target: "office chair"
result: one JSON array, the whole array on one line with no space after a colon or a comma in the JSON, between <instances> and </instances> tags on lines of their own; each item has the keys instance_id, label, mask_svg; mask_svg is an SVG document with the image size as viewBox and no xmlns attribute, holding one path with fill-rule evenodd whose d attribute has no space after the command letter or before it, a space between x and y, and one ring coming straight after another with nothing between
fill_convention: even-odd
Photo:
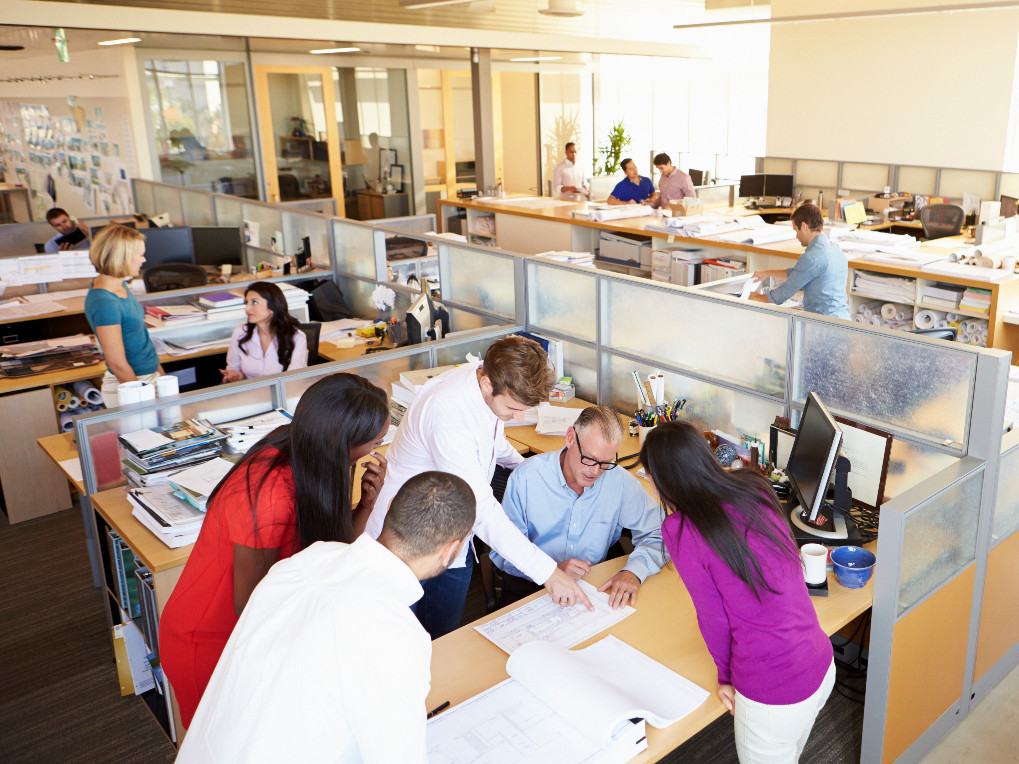
<instances>
[{"instance_id":1,"label":"office chair","mask_svg":"<svg viewBox=\"0 0 1019 764\"><path fill-rule=\"evenodd\" d=\"M916 334L932 339L939 339L949 341L957 341L958 331L957 327L946 327L942 328L914 329L909 332Z\"/></svg>"},{"instance_id":2,"label":"office chair","mask_svg":"<svg viewBox=\"0 0 1019 764\"><path fill-rule=\"evenodd\" d=\"M151 293L176 289L183 289L207 285L208 277L204 269L197 265L180 263L164 263L143 270L142 275L146 290Z\"/></svg>"},{"instance_id":3,"label":"office chair","mask_svg":"<svg viewBox=\"0 0 1019 764\"><path fill-rule=\"evenodd\" d=\"M920 218L923 228L924 238L929 239L935 239L959 234L964 220L964 212L961 206L953 204L932 204L922 208L920 212Z\"/></svg>"},{"instance_id":4,"label":"office chair","mask_svg":"<svg viewBox=\"0 0 1019 764\"><path fill-rule=\"evenodd\" d=\"M34 243L35 253L41 254L45 254L45 243Z\"/></svg>"},{"instance_id":5,"label":"office chair","mask_svg":"<svg viewBox=\"0 0 1019 764\"><path fill-rule=\"evenodd\" d=\"M299 323L299 329L306 334L308 350L308 366L313 365L319 362L318 352L321 329L321 323L315 322Z\"/></svg>"},{"instance_id":6,"label":"office chair","mask_svg":"<svg viewBox=\"0 0 1019 764\"><path fill-rule=\"evenodd\" d=\"M501 571L493 564L489 553L492 549L479 538L475 537L473 541L478 557L486 608L486 612L491 613L497 609L500 595ZM504 494L511 471L497 464L491 483L493 494L497 501L501 502Z\"/></svg>"},{"instance_id":7,"label":"office chair","mask_svg":"<svg viewBox=\"0 0 1019 764\"><path fill-rule=\"evenodd\" d=\"M387 260L401 260L416 257L422 257L427 255L428 247L426 242L403 236L393 236L385 239Z\"/></svg>"},{"instance_id":8,"label":"office chair","mask_svg":"<svg viewBox=\"0 0 1019 764\"><path fill-rule=\"evenodd\" d=\"M286 200L310 198L308 195L301 192L299 182L295 175L288 173L278 173L278 179L279 191L281 200Z\"/></svg>"}]
</instances>

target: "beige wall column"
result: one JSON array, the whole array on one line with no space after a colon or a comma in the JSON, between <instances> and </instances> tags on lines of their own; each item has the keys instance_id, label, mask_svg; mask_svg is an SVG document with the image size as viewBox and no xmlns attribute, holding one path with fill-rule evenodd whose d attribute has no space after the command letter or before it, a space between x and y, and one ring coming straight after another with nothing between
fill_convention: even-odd
<instances>
[{"instance_id":1,"label":"beige wall column","mask_svg":"<svg viewBox=\"0 0 1019 764\"><path fill-rule=\"evenodd\" d=\"M490 49L471 48L471 70L474 117L475 166L479 193L498 182L495 165L495 139L493 113L493 84Z\"/></svg>"}]
</instances>

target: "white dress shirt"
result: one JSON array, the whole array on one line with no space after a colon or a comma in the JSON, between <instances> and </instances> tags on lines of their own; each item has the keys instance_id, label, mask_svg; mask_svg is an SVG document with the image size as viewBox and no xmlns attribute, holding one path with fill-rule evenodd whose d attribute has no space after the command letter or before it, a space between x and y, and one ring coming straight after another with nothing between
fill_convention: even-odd
<instances>
[{"instance_id":1,"label":"white dress shirt","mask_svg":"<svg viewBox=\"0 0 1019 764\"><path fill-rule=\"evenodd\" d=\"M472 533L479 536L517 569L538 584L542 584L555 572L556 562L533 544L513 525L494 496L490 485L497 464L511 469L524 460L504 437L504 424L484 401L477 376L478 363L468 363L446 372L431 380L419 391L406 413L387 452L388 467L386 478L365 531L375 539L380 533L389 504L401 486L413 476L426 471L437 470L457 475L469 484L477 499L477 517ZM464 567L470 549L466 548L451 567Z\"/></svg>"},{"instance_id":2,"label":"white dress shirt","mask_svg":"<svg viewBox=\"0 0 1019 764\"><path fill-rule=\"evenodd\" d=\"M363 535L352 544L321 541L273 566L251 595L218 663L178 755L177 762L401 762L425 763L426 698L430 685L431 641L409 608L423 593L410 567L377 542Z\"/></svg>"},{"instance_id":3,"label":"white dress shirt","mask_svg":"<svg viewBox=\"0 0 1019 764\"><path fill-rule=\"evenodd\" d=\"M582 169L568 159L565 159L555 167L553 175L553 194L554 198L582 201L587 198L585 194L573 192L562 192L562 186L573 186L577 188L586 188L585 178Z\"/></svg>"}]
</instances>

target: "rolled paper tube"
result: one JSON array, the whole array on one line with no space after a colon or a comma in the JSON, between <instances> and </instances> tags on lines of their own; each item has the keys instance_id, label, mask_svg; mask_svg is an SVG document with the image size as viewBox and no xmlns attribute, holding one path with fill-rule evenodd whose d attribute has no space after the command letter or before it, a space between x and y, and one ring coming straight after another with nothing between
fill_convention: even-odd
<instances>
[{"instance_id":1,"label":"rolled paper tube","mask_svg":"<svg viewBox=\"0 0 1019 764\"><path fill-rule=\"evenodd\" d=\"M160 376L156 380L156 386L157 394L160 398L179 394L179 381L177 377L173 375Z\"/></svg>"},{"instance_id":2,"label":"rolled paper tube","mask_svg":"<svg viewBox=\"0 0 1019 764\"><path fill-rule=\"evenodd\" d=\"M73 383L72 387L76 395L81 399L91 404L102 404L102 392L93 384L87 380L83 380Z\"/></svg>"},{"instance_id":3,"label":"rolled paper tube","mask_svg":"<svg viewBox=\"0 0 1019 764\"><path fill-rule=\"evenodd\" d=\"M866 322L866 317L861 313L857 313L852 316L852 320L855 322L864 323Z\"/></svg>"},{"instance_id":4,"label":"rolled paper tube","mask_svg":"<svg viewBox=\"0 0 1019 764\"><path fill-rule=\"evenodd\" d=\"M899 308L893 303L886 303L881 306L880 312L882 317L886 319L893 319Z\"/></svg>"},{"instance_id":5,"label":"rolled paper tube","mask_svg":"<svg viewBox=\"0 0 1019 764\"><path fill-rule=\"evenodd\" d=\"M71 395L70 391L66 387L58 386L53 388L55 397L57 401L66 401Z\"/></svg>"},{"instance_id":6,"label":"rolled paper tube","mask_svg":"<svg viewBox=\"0 0 1019 764\"><path fill-rule=\"evenodd\" d=\"M69 432L74 428L73 416L72 414L65 412L59 415L59 423L62 432Z\"/></svg>"},{"instance_id":7,"label":"rolled paper tube","mask_svg":"<svg viewBox=\"0 0 1019 764\"><path fill-rule=\"evenodd\" d=\"M1001 256L996 253L990 253L992 254L978 256L975 260L975 265L979 267L995 269L1000 268L1002 260Z\"/></svg>"},{"instance_id":8,"label":"rolled paper tube","mask_svg":"<svg viewBox=\"0 0 1019 764\"><path fill-rule=\"evenodd\" d=\"M66 400L68 410L71 410L79 408L81 404L81 400L75 396L72 396Z\"/></svg>"},{"instance_id":9,"label":"rolled paper tube","mask_svg":"<svg viewBox=\"0 0 1019 764\"><path fill-rule=\"evenodd\" d=\"M946 313L946 318L951 322L955 322L960 320L960 315L952 312Z\"/></svg>"},{"instance_id":10,"label":"rolled paper tube","mask_svg":"<svg viewBox=\"0 0 1019 764\"><path fill-rule=\"evenodd\" d=\"M934 328L939 329L948 328L948 321L942 318L936 321Z\"/></svg>"},{"instance_id":11,"label":"rolled paper tube","mask_svg":"<svg viewBox=\"0 0 1019 764\"><path fill-rule=\"evenodd\" d=\"M59 401L55 403L57 412L64 412L68 410L67 402L61 402Z\"/></svg>"},{"instance_id":12,"label":"rolled paper tube","mask_svg":"<svg viewBox=\"0 0 1019 764\"><path fill-rule=\"evenodd\" d=\"M881 302L870 302L859 305L857 312L867 316L871 315L879 311L881 307Z\"/></svg>"},{"instance_id":13,"label":"rolled paper tube","mask_svg":"<svg viewBox=\"0 0 1019 764\"><path fill-rule=\"evenodd\" d=\"M865 322L869 325L878 326L882 326L882 318L878 315L874 315L867 317Z\"/></svg>"},{"instance_id":14,"label":"rolled paper tube","mask_svg":"<svg viewBox=\"0 0 1019 764\"><path fill-rule=\"evenodd\" d=\"M945 319L945 313L940 311L928 310L922 310L914 316L914 323L917 329L928 329L935 328L936 323L940 320Z\"/></svg>"},{"instance_id":15,"label":"rolled paper tube","mask_svg":"<svg viewBox=\"0 0 1019 764\"><path fill-rule=\"evenodd\" d=\"M913 309L904 309L896 312L894 319L899 322L907 321L911 321L913 317Z\"/></svg>"}]
</instances>

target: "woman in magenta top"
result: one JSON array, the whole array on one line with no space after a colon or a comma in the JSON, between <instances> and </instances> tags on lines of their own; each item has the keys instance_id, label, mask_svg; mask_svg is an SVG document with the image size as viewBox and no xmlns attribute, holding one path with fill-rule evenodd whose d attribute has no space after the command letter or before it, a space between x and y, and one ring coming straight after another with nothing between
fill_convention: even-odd
<instances>
[{"instance_id":1,"label":"woman in magenta top","mask_svg":"<svg viewBox=\"0 0 1019 764\"><path fill-rule=\"evenodd\" d=\"M667 513L662 530L664 542L694 604L701 633L717 668L719 699L735 717L736 746L741 764L798 761L817 714L831 692L835 677L832 645L820 626L806 587L800 560L787 520L768 481L754 470L727 471L719 465L699 431L682 421L660 425L648 434L640 457Z\"/></svg>"},{"instance_id":2,"label":"woman in magenta top","mask_svg":"<svg viewBox=\"0 0 1019 764\"><path fill-rule=\"evenodd\" d=\"M390 424L386 393L368 381L352 374L338 373L320 379L303 393L290 424L279 427L256 444L227 474L210 496L202 530L161 615L159 639L161 665L174 689L184 727L188 727L223 649L253 589L277 560L286 558L320 540L350 542L356 538L355 527L364 527L385 476L385 458L378 454L366 462L358 507L352 507L353 465L378 447Z\"/></svg>"}]
</instances>

